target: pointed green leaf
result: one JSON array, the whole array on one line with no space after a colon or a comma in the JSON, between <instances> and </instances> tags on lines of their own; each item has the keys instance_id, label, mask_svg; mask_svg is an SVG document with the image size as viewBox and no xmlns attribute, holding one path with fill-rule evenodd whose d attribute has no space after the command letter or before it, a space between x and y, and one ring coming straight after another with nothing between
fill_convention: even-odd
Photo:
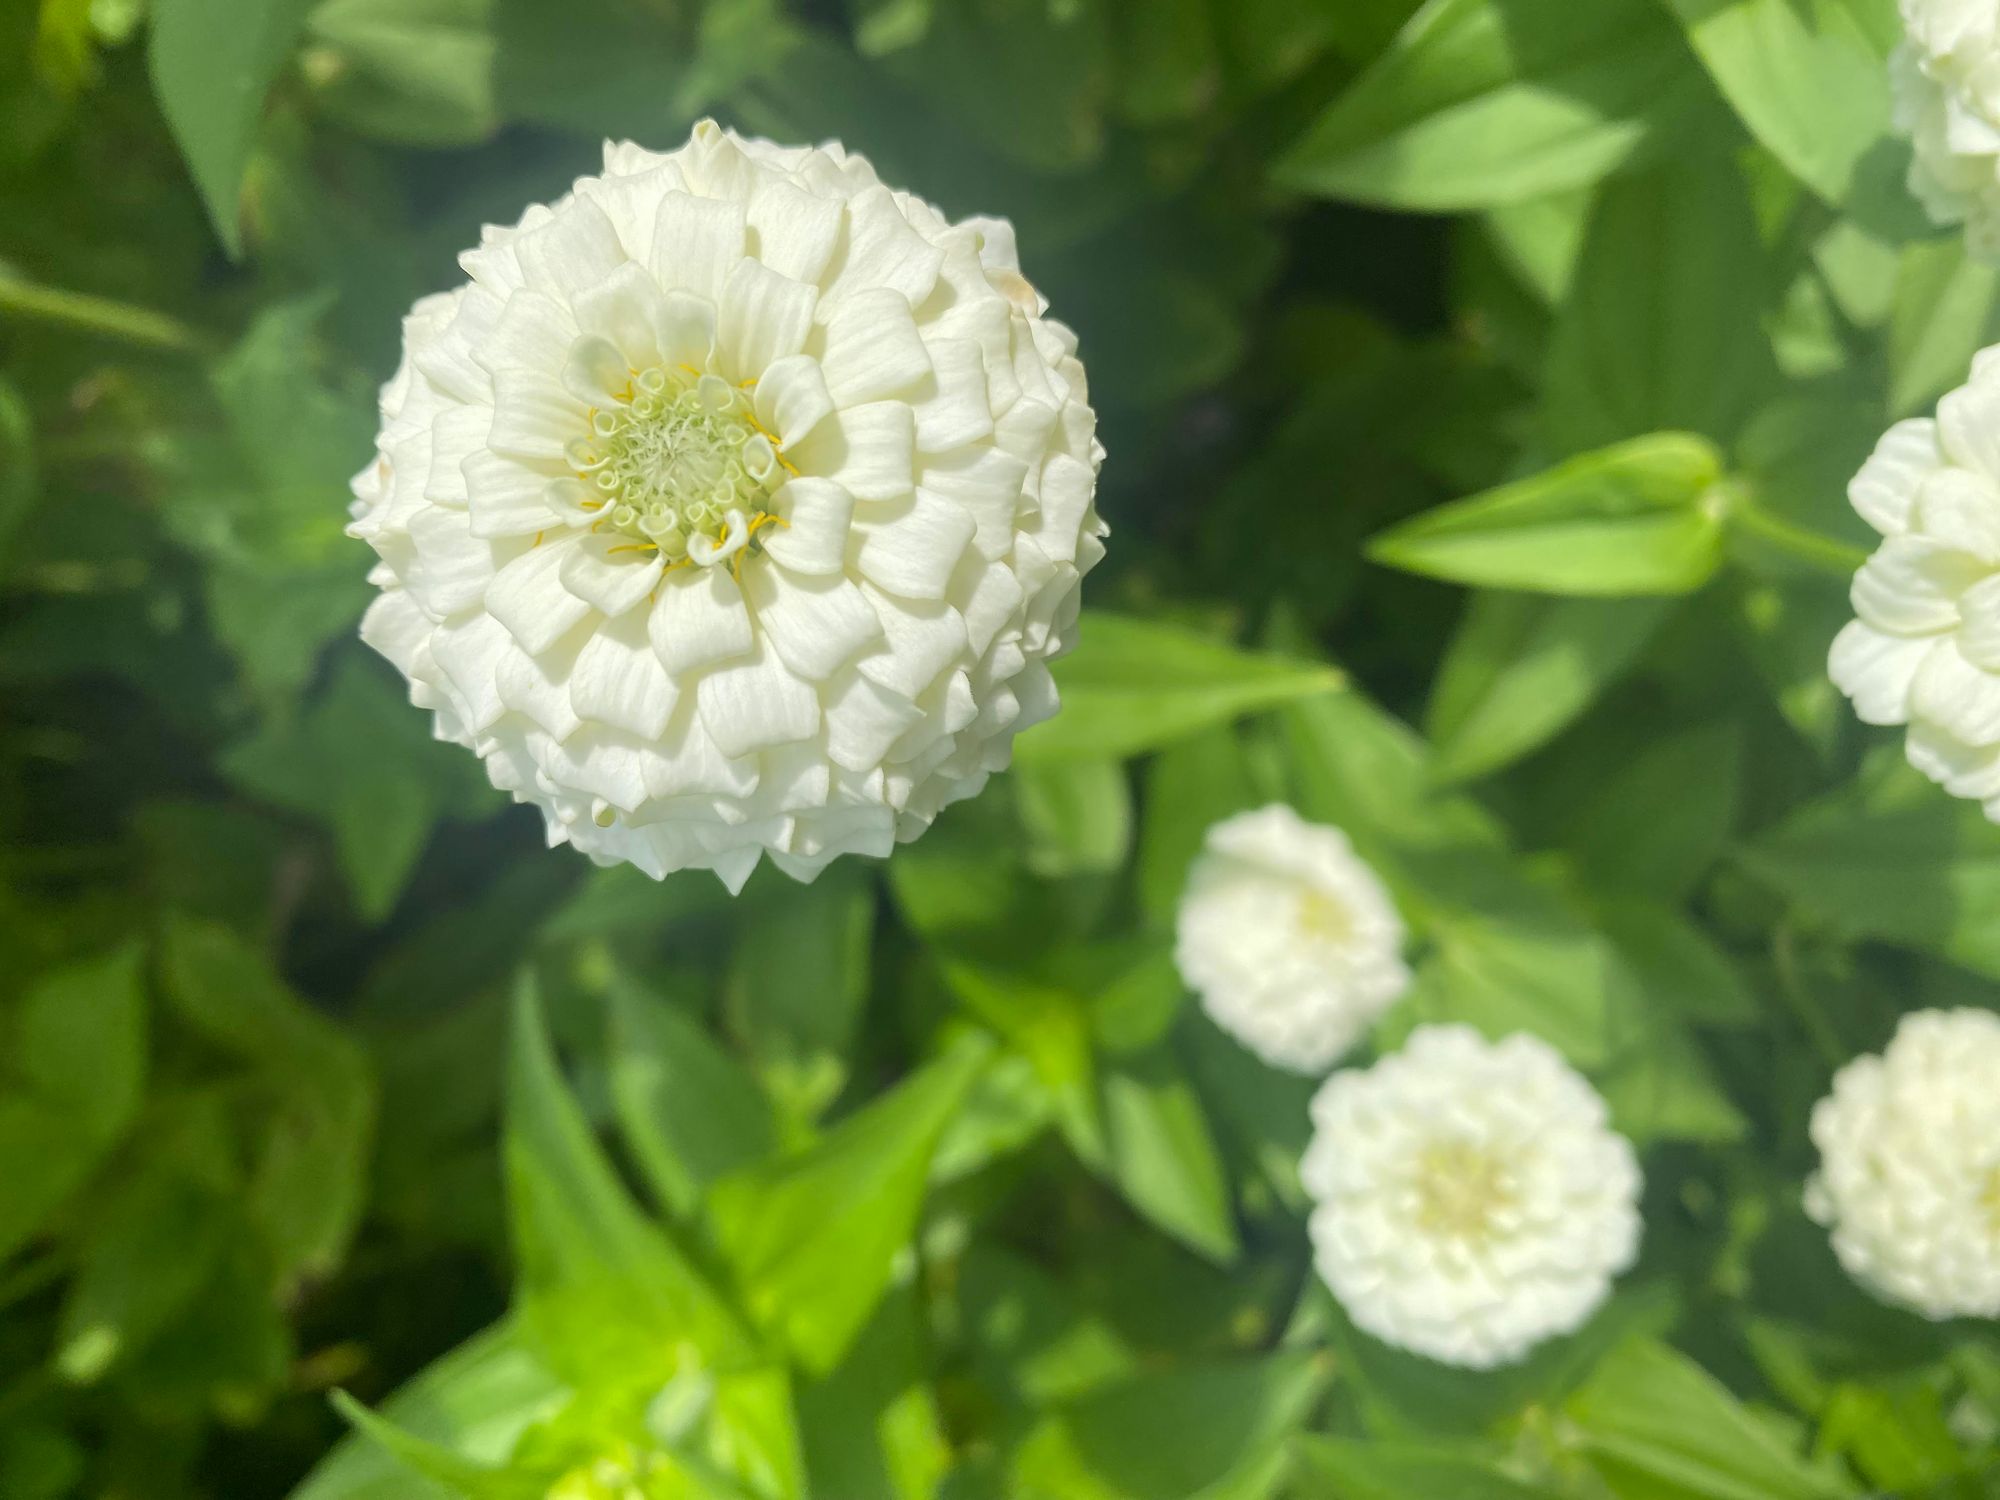
<instances>
[{"instance_id":1,"label":"pointed green leaf","mask_svg":"<svg viewBox=\"0 0 2000 1500\"><path fill-rule=\"evenodd\" d=\"M915 1233L933 1152L945 1125L991 1056L991 1043L970 1033L948 1052L885 1096L834 1127L819 1143L797 1157L745 1171L714 1186L709 1202L717 1240L734 1270L746 1304L758 1325L782 1337L808 1369L823 1374L837 1363L866 1322L890 1283L896 1259Z\"/></svg>"},{"instance_id":2,"label":"pointed green leaf","mask_svg":"<svg viewBox=\"0 0 2000 1500\"><path fill-rule=\"evenodd\" d=\"M1240 1251L1230 1190L1200 1099L1165 1049L1159 1048L1106 1066L1101 1081L1111 1177L1129 1202L1158 1227L1219 1265L1234 1262Z\"/></svg>"},{"instance_id":3,"label":"pointed green leaf","mask_svg":"<svg viewBox=\"0 0 2000 1500\"><path fill-rule=\"evenodd\" d=\"M612 1095L625 1140L659 1200L680 1216L691 1215L709 1184L769 1154L776 1140L771 1108L752 1075L698 1021L672 1002L649 993L623 973L615 975L609 988L614 1042L610 1064Z\"/></svg>"},{"instance_id":4,"label":"pointed green leaf","mask_svg":"<svg viewBox=\"0 0 2000 1500\"><path fill-rule=\"evenodd\" d=\"M288 60L309 8L309 0L152 0L149 63L155 92L219 236L233 258L242 252L239 197L268 91Z\"/></svg>"},{"instance_id":5,"label":"pointed green leaf","mask_svg":"<svg viewBox=\"0 0 2000 1500\"><path fill-rule=\"evenodd\" d=\"M1016 748L1017 762L1028 764L1059 759L1126 757L1153 749L1195 732L1342 684L1340 673L1322 664L1245 651L1185 627L1087 611L1078 627L1079 647L1053 668L1064 706L1058 716L1023 735Z\"/></svg>"},{"instance_id":6,"label":"pointed green leaf","mask_svg":"<svg viewBox=\"0 0 2000 1500\"><path fill-rule=\"evenodd\" d=\"M1483 208L1589 184L1670 142L1705 105L1709 88L1680 36L1655 6L1635 0L1603 0L1581 9L1564 0L1431 0L1408 22L1384 55L1326 111L1276 165L1275 175L1288 186L1330 197L1419 211L1452 212Z\"/></svg>"},{"instance_id":7,"label":"pointed green leaf","mask_svg":"<svg viewBox=\"0 0 2000 1500\"><path fill-rule=\"evenodd\" d=\"M518 1270L519 1309L550 1361L566 1372L658 1385L677 1367L681 1351L691 1348L705 1364L748 1355L748 1339L731 1311L660 1228L646 1219L607 1160L564 1082L545 1030L533 981L524 976L517 995L503 1149Z\"/></svg>"},{"instance_id":8,"label":"pointed green leaf","mask_svg":"<svg viewBox=\"0 0 2000 1500\"><path fill-rule=\"evenodd\" d=\"M1366 550L1376 562L1423 575L1485 587L1574 596L1671 595L1696 591L1711 578L1721 558L1720 457L1709 443L1690 434L1658 433L1572 459L1544 473L1429 511L1374 537Z\"/></svg>"},{"instance_id":9,"label":"pointed green leaf","mask_svg":"<svg viewBox=\"0 0 2000 1500\"><path fill-rule=\"evenodd\" d=\"M419 1437L365 1407L341 1390L331 1397L337 1409L355 1429L415 1475L442 1487L448 1494L466 1500L544 1500L545 1486L529 1476L507 1473L468 1459L451 1449Z\"/></svg>"}]
</instances>

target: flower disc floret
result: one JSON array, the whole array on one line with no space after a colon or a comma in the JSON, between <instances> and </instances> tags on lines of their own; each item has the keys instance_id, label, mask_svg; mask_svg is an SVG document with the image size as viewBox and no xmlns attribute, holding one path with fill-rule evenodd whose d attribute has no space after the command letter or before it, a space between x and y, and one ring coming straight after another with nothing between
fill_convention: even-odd
<instances>
[{"instance_id":1,"label":"flower disc floret","mask_svg":"<svg viewBox=\"0 0 2000 1500\"><path fill-rule=\"evenodd\" d=\"M1629 1144L1609 1128L1602 1098L1547 1045L1523 1034L1491 1043L1464 1026L1425 1026L1414 1031L1403 1049L1367 1069L1338 1071L1323 1085L1312 1104L1314 1134L1301 1167L1301 1181L1315 1205L1308 1223L1318 1272L1357 1326L1390 1344L1450 1365L1483 1369L1520 1360L1539 1342L1578 1328L1608 1295L1613 1278L1631 1264L1638 1246L1640 1175Z\"/></svg>"}]
</instances>

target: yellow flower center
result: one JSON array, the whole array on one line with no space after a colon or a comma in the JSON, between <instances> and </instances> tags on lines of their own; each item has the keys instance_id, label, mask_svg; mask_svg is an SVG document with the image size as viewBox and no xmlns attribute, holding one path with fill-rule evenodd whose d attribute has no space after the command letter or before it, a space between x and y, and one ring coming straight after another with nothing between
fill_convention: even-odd
<instances>
[{"instance_id":1,"label":"yellow flower center","mask_svg":"<svg viewBox=\"0 0 2000 1500\"><path fill-rule=\"evenodd\" d=\"M1297 921L1300 930L1308 938L1335 943L1344 942L1352 938L1354 931L1352 916L1345 906L1319 890L1307 888L1299 897Z\"/></svg>"},{"instance_id":2,"label":"yellow flower center","mask_svg":"<svg viewBox=\"0 0 2000 1500\"><path fill-rule=\"evenodd\" d=\"M1494 1230L1496 1219L1514 1204L1516 1193L1503 1160L1491 1149L1463 1140L1445 1140L1429 1146L1419 1158L1416 1173L1417 1223L1431 1234L1471 1240L1484 1238Z\"/></svg>"},{"instance_id":3,"label":"yellow flower center","mask_svg":"<svg viewBox=\"0 0 2000 1500\"><path fill-rule=\"evenodd\" d=\"M778 522L768 509L771 495L793 472L772 436L757 422L747 391L716 376L677 366L635 372L618 403L591 410L589 434L569 444L569 458L577 474L591 487L599 528L608 525L632 538L634 552L660 552L672 564L687 559L704 563L732 558L750 546L761 527Z\"/></svg>"}]
</instances>

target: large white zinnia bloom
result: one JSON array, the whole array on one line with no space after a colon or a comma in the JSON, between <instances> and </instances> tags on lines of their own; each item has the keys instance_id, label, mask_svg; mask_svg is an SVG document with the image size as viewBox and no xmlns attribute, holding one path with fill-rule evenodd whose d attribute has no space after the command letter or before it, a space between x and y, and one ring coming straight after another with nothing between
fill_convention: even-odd
<instances>
[{"instance_id":1,"label":"large white zinnia bloom","mask_svg":"<svg viewBox=\"0 0 2000 1500\"><path fill-rule=\"evenodd\" d=\"M1810 1134L1821 1155L1821 1169L1808 1186L1806 1204L1813 1217L1831 1229L1834 1249L1847 1272L1879 1294L1935 1320L1961 1316L2000 1317L2000 1015L1985 1010L1920 1011L1904 1017L1885 1053L1857 1058L1836 1075L1831 1093L1814 1107Z\"/></svg>"},{"instance_id":2,"label":"large white zinnia bloom","mask_svg":"<svg viewBox=\"0 0 2000 1500\"><path fill-rule=\"evenodd\" d=\"M1904 420L1891 428L1849 488L1852 505L1885 539L1855 577L1851 595L1858 619L1844 628L1831 648L1830 675L1867 724L1908 725L1907 752L1912 763L1955 795L1983 801L1988 815L2000 821L2000 350L1988 349L1975 359L1970 383L1942 398L1935 419Z\"/></svg>"},{"instance_id":3,"label":"large white zinnia bloom","mask_svg":"<svg viewBox=\"0 0 2000 1500\"><path fill-rule=\"evenodd\" d=\"M1969 248L1983 259L2000 259L2000 10L1989 0L1900 0L1906 40L1891 59L1894 125L1914 143L1908 186L1936 222L1965 224Z\"/></svg>"},{"instance_id":4,"label":"large white zinnia bloom","mask_svg":"<svg viewBox=\"0 0 2000 1500\"><path fill-rule=\"evenodd\" d=\"M413 702L436 713L437 734L480 753L495 785L544 810L549 840L659 874L707 866L737 889L766 850L789 874L808 879L840 852L885 853L1008 762L1012 736L1057 707L1046 662L1068 644L1081 577L1103 554L1093 496L1101 452L1073 339L1018 271L1010 226L991 219L953 224L837 146L782 148L703 124L671 154L607 144L604 171L461 256L470 283L419 302L405 324L404 363L383 391L378 458L356 480L353 531L381 555L363 635L409 677Z\"/></svg>"},{"instance_id":5,"label":"large white zinnia bloom","mask_svg":"<svg viewBox=\"0 0 2000 1500\"><path fill-rule=\"evenodd\" d=\"M1216 1023L1272 1066L1306 1074L1321 1073L1353 1045L1365 1029L1409 986L1409 975L1401 958L1404 930L1387 892L1338 829L1306 822L1287 806L1275 805L1229 818L1211 827L1190 872L1178 911L1175 959L1184 979Z\"/></svg>"},{"instance_id":6,"label":"large white zinnia bloom","mask_svg":"<svg viewBox=\"0 0 2000 1500\"><path fill-rule=\"evenodd\" d=\"M1318 1271L1356 1325L1385 1342L1447 1364L1485 1369L1517 1360L1542 1340L1577 1329L1607 1296L1613 1278L1632 1263L1640 1237L1640 1174L1628 1142L1608 1128L1603 1100L1550 1046L1525 1034L1490 1043L1467 1026L1439 1025L1417 1028L1402 1050L1367 1069L1336 1072L1311 1104L1315 1131L1300 1173L1315 1206L1308 1223Z\"/></svg>"}]
</instances>

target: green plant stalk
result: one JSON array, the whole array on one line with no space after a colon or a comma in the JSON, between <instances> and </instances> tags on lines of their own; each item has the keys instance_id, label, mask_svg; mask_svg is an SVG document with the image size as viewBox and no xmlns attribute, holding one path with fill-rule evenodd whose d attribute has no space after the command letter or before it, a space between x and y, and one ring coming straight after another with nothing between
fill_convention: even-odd
<instances>
[{"instance_id":1,"label":"green plant stalk","mask_svg":"<svg viewBox=\"0 0 2000 1500\"><path fill-rule=\"evenodd\" d=\"M207 343L196 330L166 314L113 299L40 285L9 275L0 275L0 318L14 316L30 320L57 323L131 344L183 353L198 353Z\"/></svg>"}]
</instances>

